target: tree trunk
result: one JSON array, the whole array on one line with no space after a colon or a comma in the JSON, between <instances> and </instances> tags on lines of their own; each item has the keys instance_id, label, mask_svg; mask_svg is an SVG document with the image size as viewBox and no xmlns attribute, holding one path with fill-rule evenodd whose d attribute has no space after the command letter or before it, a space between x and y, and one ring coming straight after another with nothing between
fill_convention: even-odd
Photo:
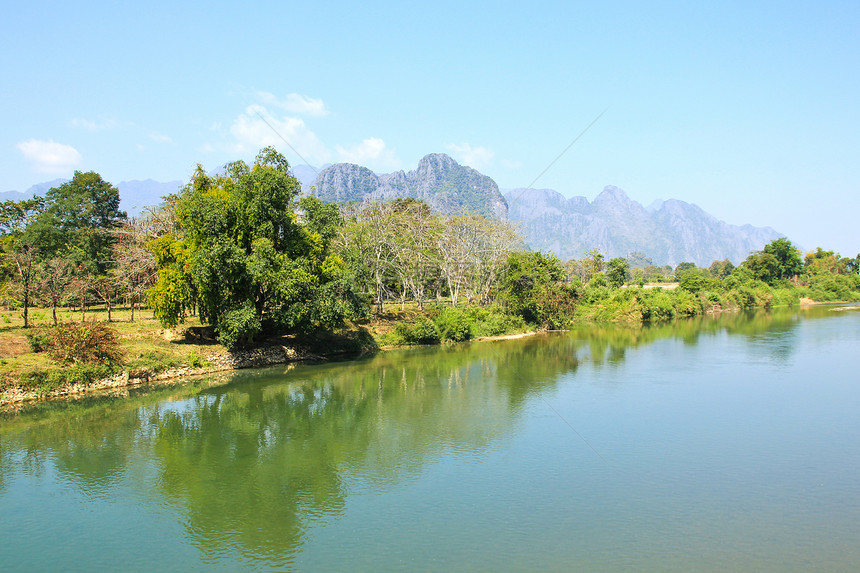
<instances>
[{"instance_id":1,"label":"tree trunk","mask_svg":"<svg viewBox=\"0 0 860 573\"><path fill-rule=\"evenodd\" d=\"M23 293L23 310L24 328L29 328L29 317L28 313L29 305L29 277L23 281L24 292Z\"/></svg>"}]
</instances>

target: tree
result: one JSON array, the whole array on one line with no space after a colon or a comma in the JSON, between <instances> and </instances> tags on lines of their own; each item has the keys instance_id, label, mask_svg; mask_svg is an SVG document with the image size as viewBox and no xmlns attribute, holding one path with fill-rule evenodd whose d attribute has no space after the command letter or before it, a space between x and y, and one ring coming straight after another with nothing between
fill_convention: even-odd
<instances>
[{"instance_id":1,"label":"tree","mask_svg":"<svg viewBox=\"0 0 860 573\"><path fill-rule=\"evenodd\" d=\"M24 328L29 328L29 309L40 249L39 238L32 231L33 222L40 216L44 207L43 199L37 198L21 201L7 201L0 204L0 235L5 256L12 262L21 285L22 295Z\"/></svg>"},{"instance_id":2,"label":"tree","mask_svg":"<svg viewBox=\"0 0 860 573\"><path fill-rule=\"evenodd\" d=\"M509 255L498 286L498 298L505 306L509 313L520 316L529 323L553 328L563 326L572 319L579 293L575 285L565 284L566 274L556 256L538 252L526 253L513 252Z\"/></svg>"},{"instance_id":3,"label":"tree","mask_svg":"<svg viewBox=\"0 0 860 573\"><path fill-rule=\"evenodd\" d=\"M33 222L32 231L37 237L46 256L61 256L72 259L76 265L85 265L95 275L105 275L110 265L111 249L114 239L112 232L126 220L126 213L119 210L120 199L118 190L97 173L76 171L72 180L47 191L45 198L45 208Z\"/></svg>"},{"instance_id":4,"label":"tree","mask_svg":"<svg viewBox=\"0 0 860 573\"><path fill-rule=\"evenodd\" d=\"M377 313L383 313L387 282L393 269L395 255L394 238L394 230L391 224L392 204L383 202L372 202L363 204L346 206L345 223L341 228L336 240L336 250L347 262L353 274L375 295Z\"/></svg>"},{"instance_id":5,"label":"tree","mask_svg":"<svg viewBox=\"0 0 860 573\"><path fill-rule=\"evenodd\" d=\"M724 279L731 274L735 267L733 263L728 258L721 261L713 261L709 269L710 274L712 278Z\"/></svg>"},{"instance_id":6,"label":"tree","mask_svg":"<svg viewBox=\"0 0 860 573\"><path fill-rule=\"evenodd\" d=\"M803 262L801 259L799 250L787 238L783 237L774 240L764 247L763 252L774 256L777 264L776 279L789 279L796 276L802 272L803 268Z\"/></svg>"},{"instance_id":7,"label":"tree","mask_svg":"<svg viewBox=\"0 0 860 573\"><path fill-rule=\"evenodd\" d=\"M683 278L684 274L688 272L694 271L697 269L697 265L692 262L681 262L676 266L674 271L675 275L675 279L680 282Z\"/></svg>"},{"instance_id":8,"label":"tree","mask_svg":"<svg viewBox=\"0 0 860 573\"><path fill-rule=\"evenodd\" d=\"M855 260L848 258L844 258L832 251L826 251L819 247L815 251L807 253L804 259L804 269L808 275L816 275L821 273L840 274L850 274L853 261Z\"/></svg>"},{"instance_id":9,"label":"tree","mask_svg":"<svg viewBox=\"0 0 860 573\"><path fill-rule=\"evenodd\" d=\"M628 261L623 258L617 257L610 260L607 266L607 271L606 273L608 281L613 288L618 288L622 286L628 278L629 272L629 268Z\"/></svg>"},{"instance_id":10,"label":"tree","mask_svg":"<svg viewBox=\"0 0 860 573\"><path fill-rule=\"evenodd\" d=\"M130 305L130 321L134 322L136 305L147 290L154 285L157 270L155 256L147 247L148 243L171 231L175 231L174 227L166 227L162 225L164 219L160 216L172 209L169 202L164 207L149 212L142 218L133 220L124 225L117 231L112 256L115 265L111 272L110 277L118 289L124 293Z\"/></svg>"},{"instance_id":11,"label":"tree","mask_svg":"<svg viewBox=\"0 0 860 573\"><path fill-rule=\"evenodd\" d=\"M39 276L39 287L41 294L51 302L53 322L55 326L58 324L57 309L61 304L67 288L72 278L73 266L71 262L66 259L55 257L45 261L40 265Z\"/></svg>"},{"instance_id":12,"label":"tree","mask_svg":"<svg viewBox=\"0 0 860 573\"><path fill-rule=\"evenodd\" d=\"M287 160L272 148L264 148L257 156L252 167L241 161L227 164L227 174L211 177L200 166L179 196L176 207L180 230L177 234L169 233L149 243L158 263L158 279L149 296L153 311L166 327L182 320L186 308L196 305L202 320L215 326L220 342L230 348L252 341L257 334L266 331L277 332L314 326L335 326L345 319L364 316L367 309L345 275L346 268L342 259L331 253L326 211L313 202L306 204L305 222L300 222L294 201L300 192L300 183L290 174Z\"/></svg>"},{"instance_id":13,"label":"tree","mask_svg":"<svg viewBox=\"0 0 860 573\"><path fill-rule=\"evenodd\" d=\"M777 259L773 254L761 251L757 251L750 254L742 263L742 267L749 270L752 274L753 278L771 284L777 280L780 274L779 263Z\"/></svg>"},{"instance_id":14,"label":"tree","mask_svg":"<svg viewBox=\"0 0 860 573\"><path fill-rule=\"evenodd\" d=\"M587 255L583 261L586 271L586 275L583 279L583 282L589 282L594 274L601 273L605 270L605 259L603 254L596 248L593 248L586 253Z\"/></svg>"}]
</instances>

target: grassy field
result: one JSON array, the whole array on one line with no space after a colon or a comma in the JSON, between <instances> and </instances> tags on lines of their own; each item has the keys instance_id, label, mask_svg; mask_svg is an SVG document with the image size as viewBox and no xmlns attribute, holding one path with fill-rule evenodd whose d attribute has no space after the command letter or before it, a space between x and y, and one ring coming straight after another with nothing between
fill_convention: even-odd
<instances>
[{"instance_id":1,"label":"grassy field","mask_svg":"<svg viewBox=\"0 0 860 573\"><path fill-rule=\"evenodd\" d=\"M214 350L222 350L221 346L206 340L196 340L184 334L189 328L200 327L199 321L193 317L176 330L164 330L146 309L143 313L136 309L134 322L130 320L131 314L128 308L113 308L109 326L117 330L125 356L126 368L147 368L156 370L198 363ZM32 351L27 336L47 330L53 324L51 309L30 309L30 329L23 329L23 318L20 310L0 311L0 384L3 388L17 384L26 373L41 370L48 371L63 368L45 353ZM107 321L107 314L104 308L89 308L86 313L86 321ZM64 322L81 321L81 312L64 309L58 312L58 319Z\"/></svg>"}]
</instances>

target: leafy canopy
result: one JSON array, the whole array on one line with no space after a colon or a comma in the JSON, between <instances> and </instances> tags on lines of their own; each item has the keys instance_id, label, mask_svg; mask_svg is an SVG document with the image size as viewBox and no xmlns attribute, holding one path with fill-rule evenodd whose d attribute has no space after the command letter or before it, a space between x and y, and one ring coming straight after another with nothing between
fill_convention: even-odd
<instances>
[{"instance_id":1,"label":"leafy canopy","mask_svg":"<svg viewBox=\"0 0 860 573\"><path fill-rule=\"evenodd\" d=\"M121 226L127 217L125 212L119 210L120 198L118 189L105 180L97 172L75 172L71 180L46 192L44 211L33 221L28 230L38 238L40 247L46 256L59 256L73 260L76 265L83 265L96 274L105 274L111 259L111 248L114 242L112 231Z\"/></svg>"},{"instance_id":2,"label":"leafy canopy","mask_svg":"<svg viewBox=\"0 0 860 573\"><path fill-rule=\"evenodd\" d=\"M330 252L329 244L340 222L338 210L310 197L296 203L301 184L289 173L289 165L284 157L272 148L264 148L251 166L239 161L228 164L224 175L210 176L200 166L175 202L180 231L176 234L167 234L149 243L158 263L158 279L149 296L154 312L165 326L173 326L184 318L186 310L196 305L202 320L215 326L221 342L229 347L249 342L260 332L335 325L366 314L366 305L354 292L342 260Z\"/></svg>"}]
</instances>

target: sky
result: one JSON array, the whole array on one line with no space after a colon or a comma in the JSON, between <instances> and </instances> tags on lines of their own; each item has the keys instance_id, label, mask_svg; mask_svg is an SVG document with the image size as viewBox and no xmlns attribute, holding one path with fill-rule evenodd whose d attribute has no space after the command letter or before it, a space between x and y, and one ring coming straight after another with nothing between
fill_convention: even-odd
<instances>
[{"instance_id":1,"label":"sky","mask_svg":"<svg viewBox=\"0 0 860 573\"><path fill-rule=\"evenodd\" d=\"M294 164L360 163L378 172L414 169L425 154L443 152L493 178L502 189L532 186L593 199L607 185L616 185L644 205L669 197L693 203L727 223L772 227L806 250L820 246L851 257L860 251L860 47L860 2L755 2L536 2L499 2L483 6L444 1L431 3L245 2L240 6L216 2L18 2L6 7L0 28L4 46L0 53L0 191L27 189L34 184L94 169L112 183L133 179L188 180L198 162L209 170L236 159L251 161L261 146L274 145ZM591 124L585 133L544 173L540 174Z\"/></svg>"}]
</instances>

